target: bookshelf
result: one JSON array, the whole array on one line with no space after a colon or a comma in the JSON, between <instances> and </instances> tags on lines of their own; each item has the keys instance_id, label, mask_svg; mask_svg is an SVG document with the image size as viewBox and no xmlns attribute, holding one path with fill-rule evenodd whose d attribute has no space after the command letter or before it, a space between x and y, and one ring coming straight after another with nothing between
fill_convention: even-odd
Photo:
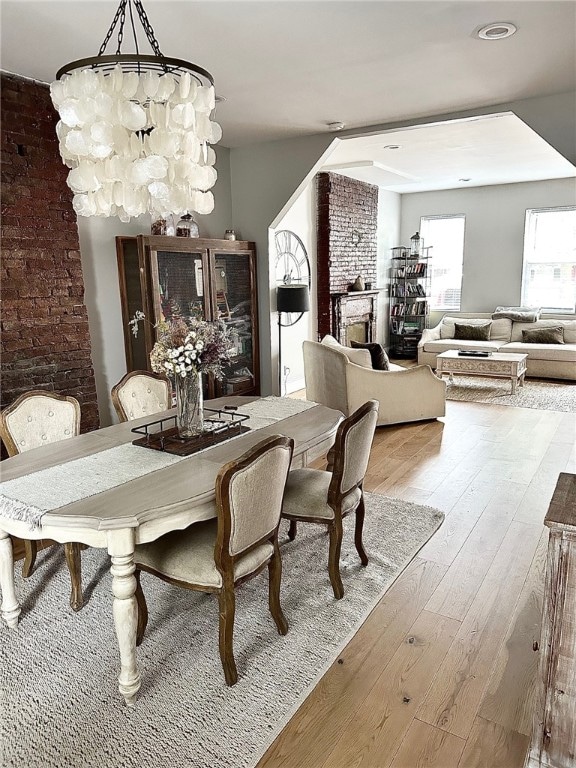
<instances>
[{"instance_id":1,"label":"bookshelf","mask_svg":"<svg viewBox=\"0 0 576 768\"><path fill-rule=\"evenodd\" d=\"M425 247L420 242L419 253L412 253L410 248L403 246L393 247L390 272L390 353L393 357L404 358L417 358L417 346L423 330L428 324L429 312L431 247Z\"/></svg>"}]
</instances>

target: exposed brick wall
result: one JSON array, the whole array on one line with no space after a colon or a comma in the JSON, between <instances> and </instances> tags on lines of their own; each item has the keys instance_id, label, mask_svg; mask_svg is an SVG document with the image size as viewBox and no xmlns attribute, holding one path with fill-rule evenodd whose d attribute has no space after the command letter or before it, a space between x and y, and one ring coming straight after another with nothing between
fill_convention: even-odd
<instances>
[{"instance_id":1,"label":"exposed brick wall","mask_svg":"<svg viewBox=\"0 0 576 768\"><path fill-rule=\"evenodd\" d=\"M376 288L377 251L378 187L333 173L321 173L317 175L318 193L317 252L318 328L319 338L331 332L331 294L345 293L359 274Z\"/></svg>"},{"instance_id":2,"label":"exposed brick wall","mask_svg":"<svg viewBox=\"0 0 576 768\"><path fill-rule=\"evenodd\" d=\"M16 76L1 73L2 218L1 222L2 254L1 274L2 316L1 322L2 374L1 408L8 405L26 390L41 389L76 397L81 404L83 432L99 427L99 419L83 281L76 216L71 205L71 193L66 185L67 169L60 159L55 129L57 115L50 101L48 86Z\"/></svg>"}]
</instances>

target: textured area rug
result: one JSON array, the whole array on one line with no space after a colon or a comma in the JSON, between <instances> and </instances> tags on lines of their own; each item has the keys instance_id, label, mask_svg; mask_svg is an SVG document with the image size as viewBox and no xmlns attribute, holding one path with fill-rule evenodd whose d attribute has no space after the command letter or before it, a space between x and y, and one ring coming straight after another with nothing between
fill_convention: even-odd
<instances>
[{"instance_id":1,"label":"textured area rug","mask_svg":"<svg viewBox=\"0 0 576 768\"><path fill-rule=\"evenodd\" d=\"M158 768L247 768L255 765L269 745L371 611L381 596L443 521L442 511L367 493L364 542L371 563L362 569L353 544L353 516L347 517L341 567L345 593L343 600L334 600L327 573L328 539L324 527L301 524L295 542L288 542L282 525L282 605L290 627L286 637L278 636L267 606L267 572L238 589L234 640L239 681L232 689L225 686L217 646L218 606L215 597L172 587L144 573L142 581L150 612L148 627L138 655L143 682L135 708L127 708L117 690L118 655L112 620L108 558L103 551L90 549L82 553L86 606L76 615L68 607L69 577L62 560L62 547L49 549L30 579L16 583L23 607L18 631L0 626L0 758L3 768Z\"/></svg>"},{"instance_id":2,"label":"textured area rug","mask_svg":"<svg viewBox=\"0 0 576 768\"><path fill-rule=\"evenodd\" d=\"M526 380L523 387L517 387L516 394L511 395L511 385L509 380L478 377L454 376L454 384L448 384L446 397L450 400L469 401L492 404L566 412L576 412L576 382L556 382L531 379Z\"/></svg>"}]
</instances>

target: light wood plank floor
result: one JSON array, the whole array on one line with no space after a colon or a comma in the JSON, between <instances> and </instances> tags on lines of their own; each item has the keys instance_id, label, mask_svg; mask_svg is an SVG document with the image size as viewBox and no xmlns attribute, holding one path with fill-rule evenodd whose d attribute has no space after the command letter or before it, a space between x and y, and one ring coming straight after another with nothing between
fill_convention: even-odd
<instances>
[{"instance_id":1,"label":"light wood plank floor","mask_svg":"<svg viewBox=\"0 0 576 768\"><path fill-rule=\"evenodd\" d=\"M560 471L576 472L576 414L448 401L445 420L377 429L365 484L365 490L439 507L447 514L444 524L375 607L374 611L260 761L260 768L522 768L528 745L538 656L532 646L539 638L547 533L542 523Z\"/></svg>"}]
</instances>

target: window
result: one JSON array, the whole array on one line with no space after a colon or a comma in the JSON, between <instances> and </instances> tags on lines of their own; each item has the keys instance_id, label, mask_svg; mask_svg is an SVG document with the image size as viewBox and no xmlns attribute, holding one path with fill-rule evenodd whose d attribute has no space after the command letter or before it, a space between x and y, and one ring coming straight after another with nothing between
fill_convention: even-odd
<instances>
[{"instance_id":1,"label":"window","mask_svg":"<svg viewBox=\"0 0 576 768\"><path fill-rule=\"evenodd\" d=\"M576 207L565 207L538 209L528 209L526 213L524 243L524 254L522 288L522 305L541 307L546 310L557 312L574 312L576 297Z\"/></svg>"},{"instance_id":2,"label":"window","mask_svg":"<svg viewBox=\"0 0 576 768\"><path fill-rule=\"evenodd\" d=\"M432 310L460 310L464 244L465 216L461 215L421 216L420 234L423 239L425 248L432 245L432 249L429 253L431 258L431 297L430 301Z\"/></svg>"}]
</instances>

